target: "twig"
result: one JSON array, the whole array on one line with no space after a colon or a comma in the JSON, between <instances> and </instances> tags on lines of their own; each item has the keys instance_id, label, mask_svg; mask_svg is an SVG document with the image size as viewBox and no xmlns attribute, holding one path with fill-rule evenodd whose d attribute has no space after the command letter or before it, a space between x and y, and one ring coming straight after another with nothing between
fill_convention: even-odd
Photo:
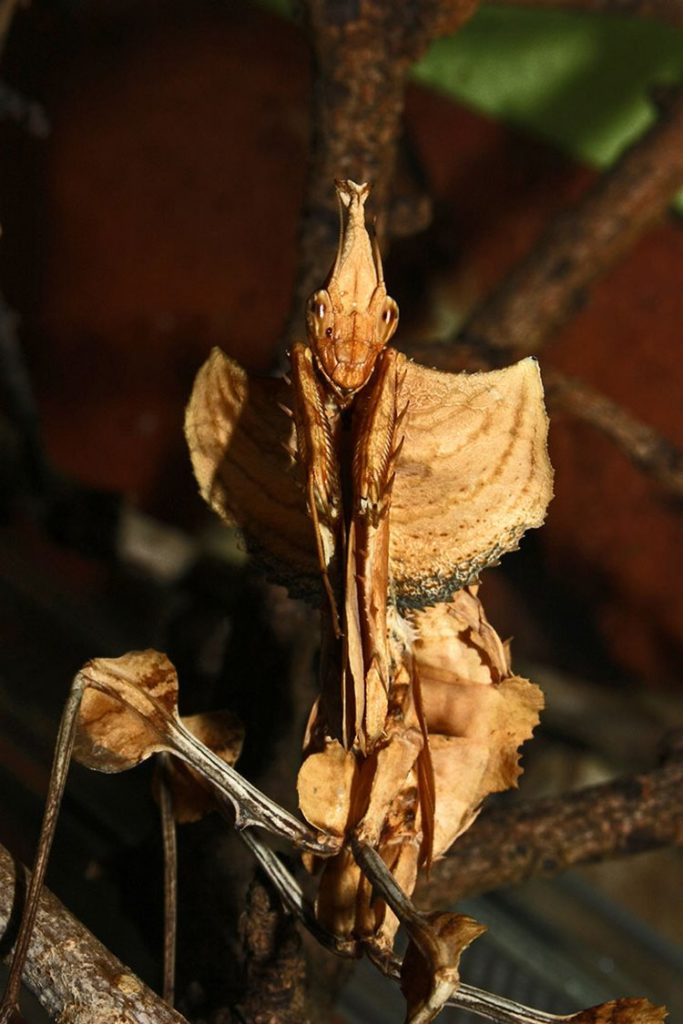
<instances>
[{"instance_id":1,"label":"twig","mask_svg":"<svg viewBox=\"0 0 683 1024\"><path fill-rule=\"evenodd\" d=\"M177 938L177 895L178 887L177 858L177 835L171 793L168 778L170 755L162 752L159 756L158 775L158 796L164 859L164 940L163 963L163 998L169 1006L174 1006Z\"/></svg>"},{"instance_id":2,"label":"twig","mask_svg":"<svg viewBox=\"0 0 683 1024\"><path fill-rule=\"evenodd\" d=\"M531 877L552 876L575 866L683 843L683 758L679 753L655 770L565 794L558 798L521 802L485 813L456 843L446 858L433 866L429 879L421 884L417 898L418 904L434 907L468 896L519 882Z\"/></svg>"},{"instance_id":3,"label":"twig","mask_svg":"<svg viewBox=\"0 0 683 1024\"><path fill-rule=\"evenodd\" d=\"M373 184L372 207L380 240L384 235L398 152L406 77L411 66L437 36L454 31L477 10L478 0L416 0L409 4L396 4L386 0L364 0L360 3L307 0L305 6L315 62L311 164L301 225L299 274L292 300L292 312L286 342L297 332L308 295L321 284L330 266L337 241L338 221L330 186L334 179L347 178Z\"/></svg>"},{"instance_id":4,"label":"twig","mask_svg":"<svg viewBox=\"0 0 683 1024\"><path fill-rule=\"evenodd\" d=\"M653 478L671 494L683 499L683 451L652 428L640 422L617 403L589 387L579 380L546 368L544 372L544 379L549 401L553 406L567 411L602 431L641 469Z\"/></svg>"},{"instance_id":5,"label":"twig","mask_svg":"<svg viewBox=\"0 0 683 1024\"><path fill-rule=\"evenodd\" d=\"M683 25L683 3L679 0L492 0L498 5L539 9L546 11L577 11L592 14L605 14L628 17L649 18L662 21L672 25Z\"/></svg>"},{"instance_id":6,"label":"twig","mask_svg":"<svg viewBox=\"0 0 683 1024\"><path fill-rule=\"evenodd\" d=\"M606 171L575 208L565 211L556 218L530 253L474 312L454 341L480 351L494 364L507 362L512 357L536 352L558 327L569 319L583 301L585 288L619 260L644 229L663 214L676 191L683 183L683 88L677 86L662 97L660 116L654 125L624 153L614 167Z\"/></svg>"},{"instance_id":7,"label":"twig","mask_svg":"<svg viewBox=\"0 0 683 1024\"><path fill-rule=\"evenodd\" d=\"M119 961L44 888L41 895L24 975L25 980L49 1015L65 1024L148 1024L152 1020L157 1024L187 1024L185 1018L164 1003ZM8 931L17 916L13 903L13 894L21 878L9 853L0 846L0 931L3 935L2 949L5 954L13 938Z\"/></svg>"}]
</instances>

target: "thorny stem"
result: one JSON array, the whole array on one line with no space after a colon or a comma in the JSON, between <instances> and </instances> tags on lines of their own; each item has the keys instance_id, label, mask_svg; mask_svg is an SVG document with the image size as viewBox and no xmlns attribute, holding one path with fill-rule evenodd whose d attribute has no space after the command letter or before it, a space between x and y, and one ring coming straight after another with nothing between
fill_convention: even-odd
<instances>
[{"instance_id":1,"label":"thorny stem","mask_svg":"<svg viewBox=\"0 0 683 1024\"><path fill-rule=\"evenodd\" d=\"M171 756L163 752L159 757L159 801L164 863L164 939L163 962L163 998L172 1007L174 1003L175 987L177 924L177 844L176 825L173 813L172 798L168 780L168 768Z\"/></svg>"},{"instance_id":2,"label":"thorny stem","mask_svg":"<svg viewBox=\"0 0 683 1024\"><path fill-rule=\"evenodd\" d=\"M178 722L171 722L169 732L174 752L207 780L215 791L230 802L235 810L235 827L239 829L256 826L287 839L300 849L326 856L336 853L340 843L333 838L313 831L287 811L270 799L206 747Z\"/></svg>"},{"instance_id":3,"label":"thorny stem","mask_svg":"<svg viewBox=\"0 0 683 1024\"><path fill-rule=\"evenodd\" d=\"M314 909L296 880L277 856L253 830L245 829L240 835L277 891L286 909L303 924L312 936L326 949L338 956L344 957L355 956L349 949L348 944L342 943L330 932L323 928L317 920Z\"/></svg>"},{"instance_id":4,"label":"thorny stem","mask_svg":"<svg viewBox=\"0 0 683 1024\"><path fill-rule=\"evenodd\" d=\"M618 16L650 18L678 26L683 25L683 3L679 0L493 0L498 5L538 9L545 11L576 11L592 14L605 14Z\"/></svg>"},{"instance_id":5,"label":"thorny stem","mask_svg":"<svg viewBox=\"0 0 683 1024\"><path fill-rule=\"evenodd\" d=\"M285 906L325 948L338 955L350 955L346 949L340 949L338 941L317 922L314 911L297 882L275 854L252 832L245 830L241 835L280 896ZM576 1015L556 1015L532 1008L463 983L445 1005L463 1009L499 1024L568 1024ZM354 854L367 876L405 924L408 917L413 924L418 920L421 930L427 927L422 916L399 886L375 850L352 839ZM387 977L395 981L400 981L401 960L391 953L374 961Z\"/></svg>"},{"instance_id":6,"label":"thorny stem","mask_svg":"<svg viewBox=\"0 0 683 1024\"><path fill-rule=\"evenodd\" d=\"M437 962L440 952L436 935L424 915L417 910L411 900L401 888L377 851L370 845L360 840L352 833L350 839L350 844L354 857L368 879L400 921L429 965Z\"/></svg>"},{"instance_id":7,"label":"thorny stem","mask_svg":"<svg viewBox=\"0 0 683 1024\"><path fill-rule=\"evenodd\" d=\"M538 351L545 341L574 314L583 300L586 287L618 261L644 229L664 213L677 189L683 185L683 87L675 87L661 96L660 115L655 124L624 153L613 167L606 171L575 208L563 212L553 221L532 251L473 313L457 337L450 339L454 345L462 344L481 352L493 364L508 363L510 359Z\"/></svg>"}]
</instances>

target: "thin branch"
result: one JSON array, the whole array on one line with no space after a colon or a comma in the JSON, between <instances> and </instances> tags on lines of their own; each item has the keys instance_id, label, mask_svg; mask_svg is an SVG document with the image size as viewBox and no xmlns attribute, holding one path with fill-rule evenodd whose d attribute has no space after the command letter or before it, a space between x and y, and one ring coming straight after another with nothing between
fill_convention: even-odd
<instances>
[{"instance_id":1,"label":"thin branch","mask_svg":"<svg viewBox=\"0 0 683 1024\"><path fill-rule=\"evenodd\" d=\"M419 887L417 900L420 905L437 907L464 897L517 883L532 877L553 876L572 867L683 843L683 757L679 751L665 763L655 770L569 793L557 798L521 802L484 813L456 843L446 858L433 866L429 879Z\"/></svg>"},{"instance_id":2,"label":"thin branch","mask_svg":"<svg viewBox=\"0 0 683 1024\"><path fill-rule=\"evenodd\" d=\"M545 11L575 11L591 14L605 14L617 16L645 18L657 20L676 26L683 26L683 3L679 0L491 0L497 5L537 9Z\"/></svg>"},{"instance_id":3,"label":"thin branch","mask_svg":"<svg viewBox=\"0 0 683 1024\"><path fill-rule=\"evenodd\" d=\"M549 401L553 406L567 411L600 430L613 441L632 462L655 480L669 493L683 499L683 451L652 428L640 422L618 404L607 397L592 389L576 378L567 377L547 367L544 372L544 379Z\"/></svg>"},{"instance_id":4,"label":"thin branch","mask_svg":"<svg viewBox=\"0 0 683 1024\"><path fill-rule=\"evenodd\" d=\"M173 812L172 794L169 786L168 771L170 755L162 752L159 756L157 780L161 830L164 859L164 943L163 966L163 998L169 1006L174 1006L177 940L177 896L178 888L177 841L176 824Z\"/></svg>"},{"instance_id":5,"label":"thin branch","mask_svg":"<svg viewBox=\"0 0 683 1024\"><path fill-rule=\"evenodd\" d=\"M480 351L493 364L508 362L512 357L536 352L553 333L570 318L583 303L585 289L619 260L643 231L664 213L676 191L683 185L683 86L662 95L660 116L653 126L625 152L614 166L603 174L576 207L563 212L554 220L528 256L514 269L471 316L457 337L452 340Z\"/></svg>"},{"instance_id":6,"label":"thin branch","mask_svg":"<svg viewBox=\"0 0 683 1024\"><path fill-rule=\"evenodd\" d=\"M43 888L24 974L24 981L36 995L48 1014L64 1024L148 1024L152 1020L157 1024L187 1024L184 1017L165 1004L118 960L44 888ZM18 872L10 854L0 846L0 927L2 950L5 954L14 936L9 934L20 911L13 906L15 889L21 889L22 869Z\"/></svg>"}]
</instances>

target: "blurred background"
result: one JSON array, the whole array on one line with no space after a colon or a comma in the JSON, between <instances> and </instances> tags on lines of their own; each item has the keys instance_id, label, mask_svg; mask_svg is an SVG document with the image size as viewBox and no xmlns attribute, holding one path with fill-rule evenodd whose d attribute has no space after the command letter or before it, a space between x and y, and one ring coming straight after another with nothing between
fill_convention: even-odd
<instances>
[{"instance_id":1,"label":"blurred background","mask_svg":"<svg viewBox=\"0 0 683 1024\"><path fill-rule=\"evenodd\" d=\"M312 69L307 37L287 6L208 0L36 0L16 12L4 46L0 83L0 293L0 794L0 840L25 862L32 859L58 717L72 677L86 659L153 645L168 652L180 671L183 712L230 705L248 724L243 770L291 807L302 724L314 692L315 615L261 579L233 536L214 520L196 493L182 434L183 412L195 373L214 344L254 371L269 372L285 328L297 271L297 234L308 174ZM551 217L578 197L654 117L650 91L683 78L683 30L650 21L486 5L454 38L439 40L414 70L406 97L406 159L432 207L420 232L393 241L385 263L386 280L402 312L397 345L431 342L453 332L510 267L533 247ZM565 413L550 420L556 494L546 525L484 577L481 597L499 634L512 638L516 669L542 684L548 699L544 721L524 755L523 797L547 796L654 766L663 735L683 724L683 576L680 502L632 464L607 437ZM643 994L682 1012L681 850L668 848L487 896L475 909L494 934L465 960L464 979L561 1013L618 995ZM645 232L544 349L540 365L576 375L682 447L681 357L683 229L674 205L668 216ZM161 851L146 769L118 778L95 777L74 769L48 884L103 941L153 985L159 980ZM180 988L184 1013L208 1019L235 981L235 920L249 865L235 868L230 838L205 821L181 845L182 895ZM364 969L341 993L339 1020L392 1020L389 986Z\"/></svg>"}]
</instances>

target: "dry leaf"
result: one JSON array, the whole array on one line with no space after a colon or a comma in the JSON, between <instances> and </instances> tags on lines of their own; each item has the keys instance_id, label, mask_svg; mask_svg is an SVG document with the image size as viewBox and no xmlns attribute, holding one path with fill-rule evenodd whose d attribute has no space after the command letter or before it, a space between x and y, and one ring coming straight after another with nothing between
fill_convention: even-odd
<instances>
[{"instance_id":1,"label":"dry leaf","mask_svg":"<svg viewBox=\"0 0 683 1024\"><path fill-rule=\"evenodd\" d=\"M323 751L309 755L304 761L298 774L297 785L300 809L306 818L313 826L339 836L345 835L351 812L352 794L358 779L358 769L355 755L350 751L345 750L337 740L327 740Z\"/></svg>"},{"instance_id":2,"label":"dry leaf","mask_svg":"<svg viewBox=\"0 0 683 1024\"><path fill-rule=\"evenodd\" d=\"M566 1019L573 1024L663 1024L668 1015L666 1008L655 1006L646 999L638 998L625 998L605 1003L583 1011Z\"/></svg>"},{"instance_id":3,"label":"dry leaf","mask_svg":"<svg viewBox=\"0 0 683 1024\"><path fill-rule=\"evenodd\" d=\"M424 916L433 933L433 948L428 959L412 940L409 944L401 968L401 988L406 998L407 1006L406 1024L429 1024L438 1014L459 985L459 964L462 953L477 938L487 930L485 926L465 915L438 912Z\"/></svg>"},{"instance_id":4,"label":"dry leaf","mask_svg":"<svg viewBox=\"0 0 683 1024\"><path fill-rule=\"evenodd\" d=\"M251 550L278 581L288 585L292 593L317 601L320 591L320 576L311 522L307 515L302 477L296 466L296 443L293 419L281 408L292 403L291 388L282 380L252 378L234 361L215 348L197 375L185 419L185 432L194 471L203 498L230 525L239 525Z\"/></svg>"},{"instance_id":5,"label":"dry leaf","mask_svg":"<svg viewBox=\"0 0 683 1024\"><path fill-rule=\"evenodd\" d=\"M128 654L118 659L93 659L76 676L75 684L82 692L73 754L86 766L105 772L117 772L132 767L156 752L165 751L186 762L210 787L222 809L230 805L236 827L258 826L293 842L301 849L320 854L335 852L340 848L338 838L313 832L298 819L271 800L233 769L228 759L222 759L190 731L177 715L177 678L175 670L164 654L150 650ZM228 744L230 757L234 749L234 736Z\"/></svg>"}]
</instances>

